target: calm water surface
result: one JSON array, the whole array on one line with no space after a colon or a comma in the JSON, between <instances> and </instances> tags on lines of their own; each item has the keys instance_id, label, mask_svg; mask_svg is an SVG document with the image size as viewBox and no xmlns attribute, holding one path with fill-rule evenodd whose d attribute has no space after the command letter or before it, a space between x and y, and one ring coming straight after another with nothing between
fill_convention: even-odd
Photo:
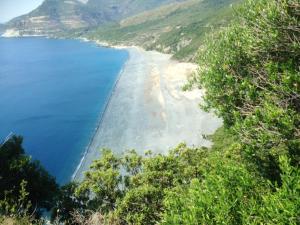
<instances>
[{"instance_id":1,"label":"calm water surface","mask_svg":"<svg viewBox=\"0 0 300 225\"><path fill-rule=\"evenodd\" d=\"M0 38L0 140L4 139L10 132L23 136L26 153L30 154L35 159L40 160L49 172L56 177L61 184L68 181L79 163L86 146L91 138L100 116L104 109L106 101L110 94L121 70L128 57L127 51L98 47L91 43L85 43L73 40L58 40L42 38L14 38L10 39Z\"/></svg>"}]
</instances>

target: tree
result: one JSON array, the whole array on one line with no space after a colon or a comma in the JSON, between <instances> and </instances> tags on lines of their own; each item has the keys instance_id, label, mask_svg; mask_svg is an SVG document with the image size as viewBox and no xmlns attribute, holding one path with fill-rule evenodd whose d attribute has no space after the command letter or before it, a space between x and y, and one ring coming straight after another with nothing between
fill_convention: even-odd
<instances>
[{"instance_id":1,"label":"tree","mask_svg":"<svg viewBox=\"0 0 300 225\"><path fill-rule=\"evenodd\" d=\"M30 202L30 208L27 209L29 214L34 214L38 217L42 210L45 209L49 210L53 206L54 196L57 194L58 186L54 178L42 167L38 161L32 161L30 157L25 154L22 144L23 139L21 137L13 136L12 138L3 144L0 148L0 163L1 167L0 174L0 200L2 201L5 199L12 202L18 202L20 191L25 188L27 195L26 199ZM26 183L26 187L22 184ZM2 211L3 214L6 210ZM9 192L9 195L5 194Z\"/></svg>"},{"instance_id":2,"label":"tree","mask_svg":"<svg viewBox=\"0 0 300 225\"><path fill-rule=\"evenodd\" d=\"M168 191L164 201L165 212L164 212L161 224L225 224L291 224L295 225L299 223L300 195L300 188L299 169L291 167L286 157L281 157L280 162L282 174L282 187L275 186L250 171L243 165L232 159L221 159L222 155L214 155L210 157L210 168L205 171L203 180L194 179L188 187L179 186Z\"/></svg>"},{"instance_id":3,"label":"tree","mask_svg":"<svg viewBox=\"0 0 300 225\"><path fill-rule=\"evenodd\" d=\"M139 225L174 224L299 224L300 194L299 184L300 134L300 92L300 40L299 19L300 5L298 0L247 0L246 4L238 12L237 18L232 25L218 33L206 46L200 54L199 62L200 66L199 74L191 81L206 89L205 103L203 107L208 110L213 110L224 119L225 127L217 132L213 138L214 144L211 149L201 148L189 148L183 144L165 154L154 154L150 152L140 157L134 150L120 156L113 154L111 150L104 150L100 159L95 161L83 181L75 190L76 195L88 194L87 209L93 210L103 215L102 221L113 221L117 224L135 224ZM66 203L74 203L67 190Z\"/></svg>"},{"instance_id":4,"label":"tree","mask_svg":"<svg viewBox=\"0 0 300 225\"><path fill-rule=\"evenodd\" d=\"M102 150L102 157L98 160L94 161L90 170L85 175L84 179L75 190L78 196L82 194L86 194L90 197L87 203L87 210L97 211L104 215L111 216L121 224L146 224L148 225L155 224L159 221L163 207L163 201L165 194L165 190L175 187L177 185L184 185L189 183L192 178L200 178L202 173L201 168L201 163L207 154L207 149L189 149L185 144L181 144L167 155L157 154L157 155L147 152L145 156L138 155L134 150L126 152L124 155L118 156L112 153L112 151L107 149ZM71 191L71 195L63 198L68 200L73 195ZM61 196L59 202L63 201Z\"/></svg>"},{"instance_id":5,"label":"tree","mask_svg":"<svg viewBox=\"0 0 300 225\"><path fill-rule=\"evenodd\" d=\"M77 212L78 213L83 216L85 216L87 208L87 203L89 199L89 196L85 193L83 192L77 195L76 194L76 190L78 187L78 183L72 182L61 187L60 188L59 192L55 199L55 205L52 209L52 212L51 217L52 221L58 220L59 222L67 224L77 224L74 220L74 216Z\"/></svg>"},{"instance_id":6,"label":"tree","mask_svg":"<svg viewBox=\"0 0 300 225\"><path fill-rule=\"evenodd\" d=\"M122 184L123 178L120 171L121 165L121 159L112 153L112 151L107 149L102 149L102 157L98 160L94 161L91 166L91 170L86 173L84 179L78 188L77 193L79 195L87 192L89 196L93 196L88 203L90 208L94 210L99 210L102 212L107 212L111 210L115 209L117 200L119 198L123 195L123 191Z\"/></svg>"},{"instance_id":7,"label":"tree","mask_svg":"<svg viewBox=\"0 0 300 225\"><path fill-rule=\"evenodd\" d=\"M231 26L220 32L214 37L207 41L205 49L199 53L199 62L200 68L196 81L200 86L206 89L205 102L203 106L206 110L214 110L224 119L225 125L235 131L243 145L244 154L250 161L254 161L263 175L274 181L280 181L279 157L286 154L292 159L291 164L299 166L300 160L300 74L300 32L299 28L300 20L299 13L300 5L298 0L247 0L245 5L237 11L237 17Z\"/></svg>"}]
</instances>

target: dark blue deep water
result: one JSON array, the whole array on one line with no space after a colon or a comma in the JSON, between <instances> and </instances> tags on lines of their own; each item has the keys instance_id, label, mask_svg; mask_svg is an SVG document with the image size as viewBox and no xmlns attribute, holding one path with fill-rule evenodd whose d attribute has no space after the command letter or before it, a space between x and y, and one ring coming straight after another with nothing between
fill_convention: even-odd
<instances>
[{"instance_id":1,"label":"dark blue deep water","mask_svg":"<svg viewBox=\"0 0 300 225\"><path fill-rule=\"evenodd\" d=\"M0 38L0 142L11 132L24 137L24 145L26 153L39 160L50 173L56 177L58 182L65 183L70 179L77 166L94 131L100 116L121 70L128 57L127 51L98 47L91 43L85 43L74 40L58 40L42 38L14 38L10 39Z\"/></svg>"}]
</instances>

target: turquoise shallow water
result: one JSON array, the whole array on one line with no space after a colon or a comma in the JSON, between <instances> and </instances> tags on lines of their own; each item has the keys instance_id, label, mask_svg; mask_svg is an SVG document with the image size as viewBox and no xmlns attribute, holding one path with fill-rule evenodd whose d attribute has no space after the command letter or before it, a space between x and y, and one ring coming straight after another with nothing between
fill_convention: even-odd
<instances>
[{"instance_id":1,"label":"turquoise shallow water","mask_svg":"<svg viewBox=\"0 0 300 225\"><path fill-rule=\"evenodd\" d=\"M0 38L0 138L4 139L10 132L23 136L25 151L35 159L40 160L49 172L57 178L58 182L64 183L69 180L78 165L88 143L93 134L111 92L122 68L129 56L127 51L98 47L91 43L85 43L74 40L58 40L42 38L14 38L10 39Z\"/></svg>"}]
</instances>

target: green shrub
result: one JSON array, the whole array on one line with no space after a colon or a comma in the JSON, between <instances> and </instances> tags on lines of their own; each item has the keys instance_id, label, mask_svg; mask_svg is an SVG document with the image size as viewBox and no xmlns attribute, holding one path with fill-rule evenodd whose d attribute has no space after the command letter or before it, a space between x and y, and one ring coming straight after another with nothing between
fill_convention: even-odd
<instances>
[{"instance_id":1,"label":"green shrub","mask_svg":"<svg viewBox=\"0 0 300 225\"><path fill-rule=\"evenodd\" d=\"M222 31L216 36L207 41L205 49L200 52L199 64L201 69L197 77L197 84L206 89L205 103L202 107L208 110L214 109L224 120L226 126L231 128L235 131L244 147L245 156L255 161L263 175L274 181L280 181L279 156L288 154L292 161L293 165L300 165L300 134L299 130L300 120L300 59L300 33L299 29L300 19L299 13L300 5L298 0L247 0L245 5L239 10L235 22L228 28Z\"/></svg>"},{"instance_id":2,"label":"green shrub","mask_svg":"<svg viewBox=\"0 0 300 225\"><path fill-rule=\"evenodd\" d=\"M212 167L206 171L202 180L194 179L188 188L184 187L177 187L169 191L164 201L165 210L161 224L221 224L299 224L300 190L299 170L290 166L286 158L281 158L282 180L283 182L281 187L277 187L275 191L273 185L263 180L245 167L233 161L220 160L220 155L216 158L211 158Z\"/></svg>"},{"instance_id":3,"label":"green shrub","mask_svg":"<svg viewBox=\"0 0 300 225\"><path fill-rule=\"evenodd\" d=\"M225 126L210 138L215 142L211 149L201 148L189 148L183 143L165 155L148 153L144 156L139 156L135 151L131 151L122 156L116 156L109 150L104 150L101 159L95 161L81 184L73 191L77 197L81 194L89 196L85 206L89 210L97 210L108 221L117 221L116 224L188 224L299 224L300 198L299 182L300 146L299 128L300 122L300 32L300 5L298 0L247 0L244 6L237 11L237 17L231 26L221 31L207 42L200 52L199 65L199 73L190 82L206 89L204 109L213 110L224 119Z\"/></svg>"},{"instance_id":4,"label":"green shrub","mask_svg":"<svg viewBox=\"0 0 300 225\"><path fill-rule=\"evenodd\" d=\"M54 198L58 190L58 186L54 178L42 167L38 161L32 161L30 157L26 155L22 146L23 138L15 136L0 146L0 163L1 167L0 174L0 215L5 216L12 216L10 215L18 216L31 215L38 217L44 209L51 209L54 203ZM20 200L24 201L21 204Z\"/></svg>"},{"instance_id":5,"label":"green shrub","mask_svg":"<svg viewBox=\"0 0 300 225\"><path fill-rule=\"evenodd\" d=\"M86 213L87 207L87 203L89 198L87 194L88 193L83 192L80 194L76 195L76 189L78 188L78 184L74 182L71 182L61 187L59 192L55 199L55 203L51 211L52 211L51 216L51 221L54 222L54 221L63 223L67 225L70 224L76 224L75 222L74 215L79 214L83 217L88 216L87 211Z\"/></svg>"},{"instance_id":6,"label":"green shrub","mask_svg":"<svg viewBox=\"0 0 300 225\"><path fill-rule=\"evenodd\" d=\"M121 224L155 224L159 221L163 207L164 191L177 185L184 185L188 184L192 178L200 178L202 173L201 161L205 162L205 158L208 153L207 149L189 149L185 144L181 144L176 148L166 155L159 154L154 156L150 151L143 157L138 155L135 151L130 151L122 156L116 156L109 150L103 150L101 159L94 161L89 172L87 172L83 181L75 191L77 195L86 194L91 197L86 203L88 210L98 211L105 214L113 212L115 217L119 220ZM62 205L67 205L69 197L65 198L58 198ZM72 192L68 195L73 196Z\"/></svg>"},{"instance_id":7,"label":"green shrub","mask_svg":"<svg viewBox=\"0 0 300 225\"><path fill-rule=\"evenodd\" d=\"M251 202L251 207L243 209L244 224L276 224L280 225L287 224L294 225L299 224L300 220L299 212L300 210L300 169L290 166L290 161L285 157L280 157L280 163L282 184L281 186L275 185L270 184L270 191L263 195L262 196L263 201L258 204L254 201ZM260 195L262 193L256 193Z\"/></svg>"}]
</instances>

